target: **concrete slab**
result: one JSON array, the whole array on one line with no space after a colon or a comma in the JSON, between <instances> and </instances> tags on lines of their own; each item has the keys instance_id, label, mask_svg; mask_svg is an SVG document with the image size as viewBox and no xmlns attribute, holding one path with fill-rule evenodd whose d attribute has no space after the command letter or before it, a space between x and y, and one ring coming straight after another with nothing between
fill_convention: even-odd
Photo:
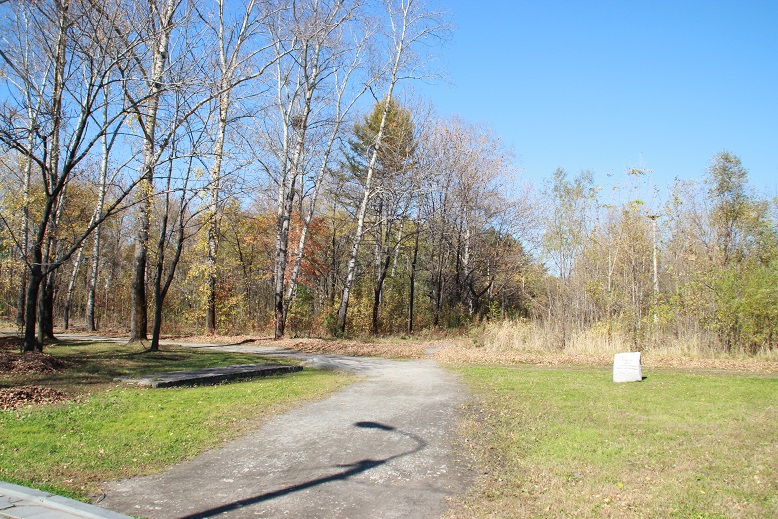
<instances>
[{"instance_id":1,"label":"concrete slab","mask_svg":"<svg viewBox=\"0 0 778 519\"><path fill-rule=\"evenodd\" d=\"M0 517L12 519L133 519L126 515L85 503L35 489L0 481Z\"/></svg>"},{"instance_id":2,"label":"concrete slab","mask_svg":"<svg viewBox=\"0 0 778 519\"><path fill-rule=\"evenodd\" d=\"M131 379L127 378L118 379L122 381L159 388L180 386L203 385L215 384L225 381L234 379L259 377L296 372L302 370L302 366L275 365L269 364L245 364L212 368L166 372L146 375L140 378Z\"/></svg>"}]
</instances>

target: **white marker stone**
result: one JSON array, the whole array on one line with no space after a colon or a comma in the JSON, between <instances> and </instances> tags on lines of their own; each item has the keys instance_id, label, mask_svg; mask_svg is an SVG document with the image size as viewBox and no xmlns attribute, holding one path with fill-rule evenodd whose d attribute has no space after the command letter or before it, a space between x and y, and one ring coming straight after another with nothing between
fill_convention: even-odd
<instances>
[{"instance_id":1,"label":"white marker stone","mask_svg":"<svg viewBox=\"0 0 778 519\"><path fill-rule=\"evenodd\" d=\"M614 355L613 374L613 382L633 382L642 380L642 375L641 352L628 352L626 353L618 353Z\"/></svg>"}]
</instances>

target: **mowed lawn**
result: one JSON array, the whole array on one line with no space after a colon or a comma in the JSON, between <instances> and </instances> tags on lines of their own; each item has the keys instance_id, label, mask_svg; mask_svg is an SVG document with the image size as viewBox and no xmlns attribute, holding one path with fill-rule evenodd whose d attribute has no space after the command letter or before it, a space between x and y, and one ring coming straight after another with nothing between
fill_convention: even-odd
<instances>
[{"instance_id":1,"label":"mowed lawn","mask_svg":"<svg viewBox=\"0 0 778 519\"><path fill-rule=\"evenodd\" d=\"M350 378L340 374L306 369L297 373L203 387L151 389L115 383L111 377L233 364L277 361L252 355L167 347L158 353L139 353L138 348L109 344L72 344L47 349L66 364L55 373L0 376L0 388L29 383L63 389L74 397L70 401L0 411L0 479L83 499L100 493L100 482L160 471L173 464L240 435L269 417L307 400L319 398L350 382Z\"/></svg>"},{"instance_id":2,"label":"mowed lawn","mask_svg":"<svg viewBox=\"0 0 778 519\"><path fill-rule=\"evenodd\" d=\"M595 368L557 369L526 367L456 367L475 394L464 425L467 446L479 467L476 486L453 508L459 517L778 517L778 381L776 377L713 373L644 372L645 380L636 383L613 384L610 371Z\"/></svg>"}]
</instances>

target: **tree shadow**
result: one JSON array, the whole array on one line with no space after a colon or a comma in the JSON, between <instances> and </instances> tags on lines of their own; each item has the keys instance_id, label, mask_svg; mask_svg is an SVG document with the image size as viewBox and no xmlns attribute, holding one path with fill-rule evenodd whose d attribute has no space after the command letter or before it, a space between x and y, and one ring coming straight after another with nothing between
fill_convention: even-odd
<instances>
[{"instance_id":1,"label":"tree shadow","mask_svg":"<svg viewBox=\"0 0 778 519\"><path fill-rule=\"evenodd\" d=\"M296 492L334 481L345 480L351 477L387 463L393 460L419 452L427 446L426 441L414 434L399 430L394 427L377 422L367 421L361 421L353 424L353 426L366 429L376 429L394 433L410 438L416 443L415 447L407 451L381 459L363 459L351 464L335 466L345 470L302 483L237 501L185 516L178 519L205 519L223 513L280 497Z\"/></svg>"}]
</instances>

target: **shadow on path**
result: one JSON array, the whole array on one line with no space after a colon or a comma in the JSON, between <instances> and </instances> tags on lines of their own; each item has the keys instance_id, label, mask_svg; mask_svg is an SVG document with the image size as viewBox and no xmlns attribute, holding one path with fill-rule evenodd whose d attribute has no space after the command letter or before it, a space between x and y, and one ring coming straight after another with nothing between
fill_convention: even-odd
<instances>
[{"instance_id":1,"label":"shadow on path","mask_svg":"<svg viewBox=\"0 0 778 519\"><path fill-rule=\"evenodd\" d=\"M426 447L427 443L417 435L399 430L391 426L371 421L361 421L353 424L356 428L377 429L405 436L416 442L416 446L408 451L378 460L364 459L348 465L338 465L339 468L347 468L347 470L274 491L243 499L217 507L193 514L181 517L180 519L205 519L220 514L290 494L299 491L334 481L344 480L373 468L380 466L395 459L410 455L420 451Z\"/></svg>"}]
</instances>

